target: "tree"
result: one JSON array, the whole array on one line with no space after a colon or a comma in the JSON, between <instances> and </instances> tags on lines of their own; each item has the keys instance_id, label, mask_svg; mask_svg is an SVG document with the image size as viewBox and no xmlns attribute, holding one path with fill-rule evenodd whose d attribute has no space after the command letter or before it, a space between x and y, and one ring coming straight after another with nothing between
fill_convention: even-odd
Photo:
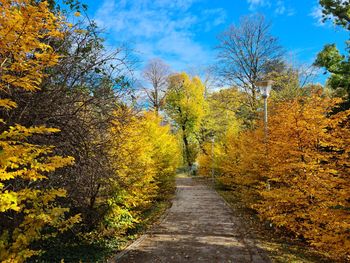
<instances>
[{"instance_id":1,"label":"tree","mask_svg":"<svg viewBox=\"0 0 350 263\"><path fill-rule=\"evenodd\" d=\"M199 143L199 147L204 155L210 155L212 151L207 151L206 146L207 143L211 143L213 139L217 140L222 138L230 130L234 130L238 131L241 127L241 122L240 115L244 110L241 102L243 94L236 89L232 88L227 89L223 89L208 95L206 101L207 107L204 108L205 113L202 119L199 130L196 133L196 137Z\"/></svg>"},{"instance_id":2,"label":"tree","mask_svg":"<svg viewBox=\"0 0 350 263\"><path fill-rule=\"evenodd\" d=\"M334 258L345 260L349 255L348 231L349 227L349 201L350 195L348 190L350 186L349 173L350 111L333 112L340 100L321 95L323 89L312 89L309 94L295 97L288 100L272 101L270 109L268 141L264 139L264 127L262 122L253 130L247 130L236 133L229 132L217 145L215 150L216 170L220 181L227 187L233 189L248 206L255 208L262 218L270 221L277 227L304 240L320 250L328 253ZM208 161L202 157L204 168L208 167Z\"/></svg>"},{"instance_id":3,"label":"tree","mask_svg":"<svg viewBox=\"0 0 350 263\"><path fill-rule=\"evenodd\" d=\"M267 74L267 79L273 79L274 82L272 86L271 98L275 101L279 100L282 101L287 101L300 96L305 95L311 90L309 88L315 72L315 67L311 66L307 66L299 65L297 66L288 64L284 62L278 65L275 69Z\"/></svg>"},{"instance_id":4,"label":"tree","mask_svg":"<svg viewBox=\"0 0 350 263\"><path fill-rule=\"evenodd\" d=\"M255 207L262 216L274 222L277 226L282 227L305 239L311 244L321 250L329 252L332 257L345 259L349 254L350 243L348 242L349 216L349 201L350 195L348 190L350 186L349 173L349 141L350 135L348 131L350 110L331 115L330 114L340 99L330 99L321 95L318 89L309 96L301 97L285 102L275 104L270 112L269 127L268 158L264 160L269 168L262 174L267 177L269 185L264 184L260 191L262 199Z\"/></svg>"},{"instance_id":5,"label":"tree","mask_svg":"<svg viewBox=\"0 0 350 263\"><path fill-rule=\"evenodd\" d=\"M199 168L198 173L204 176L208 176L212 174L213 168L216 174L221 174L222 169L218 165L224 154L223 146L222 144L228 134L233 134L237 135L242 128L243 119L241 115L244 110L244 106L242 104L242 96L243 94L234 88L229 88L227 89L223 89L213 93L208 96L207 101L208 107L205 108L205 114L201 123L200 130L196 133L201 151L197 156L197 160L199 164Z\"/></svg>"},{"instance_id":6,"label":"tree","mask_svg":"<svg viewBox=\"0 0 350 263\"><path fill-rule=\"evenodd\" d=\"M152 107L157 115L162 106L163 106L166 92L168 77L170 73L170 69L169 66L159 59L154 59L150 61L145 67L143 72L143 76L146 81L151 84L151 88L145 88L144 90L146 93L150 103Z\"/></svg>"},{"instance_id":7,"label":"tree","mask_svg":"<svg viewBox=\"0 0 350 263\"><path fill-rule=\"evenodd\" d=\"M162 194L166 191L166 187L165 183L167 179L173 177L179 162L180 152L179 146L175 135L171 134L169 125L161 125L161 118L153 112L147 112L137 116L133 113L132 109L126 108L121 108L115 112L115 118L112 123L109 134L113 139L110 146L109 155L112 161L113 167L113 176L107 180L109 194L105 195L100 198L100 205L104 206L108 203L108 212L105 216L104 224L102 224L102 228L109 229L112 233L119 232L123 233L140 219L141 213L151 206L153 202L156 198L163 198Z\"/></svg>"},{"instance_id":8,"label":"tree","mask_svg":"<svg viewBox=\"0 0 350 263\"><path fill-rule=\"evenodd\" d=\"M324 20L331 19L333 19L335 24L340 25L349 30L350 30L350 2L347 0L320 0L319 2L323 9L322 11L323 13Z\"/></svg>"},{"instance_id":9,"label":"tree","mask_svg":"<svg viewBox=\"0 0 350 263\"><path fill-rule=\"evenodd\" d=\"M341 96L345 98L342 109L346 109L350 108L350 77L349 73L350 69L350 44L347 40L346 45L347 55L342 55L338 49L335 44L327 44L323 49L317 56L317 58L314 64L319 67L325 68L331 74L326 84L336 91L338 96ZM320 0L320 3L323 8L324 20L331 18L333 18L334 23L341 26L347 30L350 30L350 5L349 1L335 0Z\"/></svg>"},{"instance_id":10,"label":"tree","mask_svg":"<svg viewBox=\"0 0 350 263\"><path fill-rule=\"evenodd\" d=\"M45 126L58 128L61 132L50 135L30 137L30 142L38 144L49 144L55 146L54 153L65 156L72 156L75 160L74 164L64 168L64 171L50 173L47 181L42 183L41 188L53 186L66 189L69 198L60 200L61 205L81 214L82 223L75 226L75 232L87 232L93 230L104 216L104 210L98 206L97 202L106 183L105 179L111 177L111 161L108 156L108 146L112 143L107 135L111 120L114 118L113 112L130 90L128 79L130 65L126 48L122 47L107 51L104 46L97 27L93 22L89 23L87 17L79 16L76 24L72 25L65 23L61 25L62 38L43 38L44 43L49 42L58 58L56 64L44 70L44 76L35 93L18 89L14 89L6 96L17 103L17 108L10 111L0 111L0 118L4 119L8 125L12 126L18 123L24 126ZM66 238L66 233L59 238Z\"/></svg>"},{"instance_id":11,"label":"tree","mask_svg":"<svg viewBox=\"0 0 350 263\"><path fill-rule=\"evenodd\" d=\"M218 50L218 61L217 66L219 75L232 86L236 86L246 92L248 96L248 104L252 112L255 113L258 106L258 99L259 89L256 85L256 82L264 78L266 74L266 65L271 64L271 62L280 61L283 54L282 47L278 44L278 40L270 34L270 24L266 22L264 16L247 16L242 18L238 26L232 25L218 37L219 41Z\"/></svg>"},{"instance_id":12,"label":"tree","mask_svg":"<svg viewBox=\"0 0 350 263\"><path fill-rule=\"evenodd\" d=\"M190 141L190 137L199 129L201 120L203 119L205 103L204 96L205 89L200 79L197 77L190 78L186 73L181 73L170 76L168 90L166 96L166 102L165 109L167 113L172 119L181 131L184 148L185 159L188 165L191 166L194 160L194 155L191 151Z\"/></svg>"},{"instance_id":13,"label":"tree","mask_svg":"<svg viewBox=\"0 0 350 263\"><path fill-rule=\"evenodd\" d=\"M349 101L350 99L350 77L349 73L350 67L350 53L346 55L341 55L335 44L330 44L325 46L323 50L317 55L317 58L314 64L319 67L324 67L331 75L327 81L327 85L328 85L337 92L337 95L343 97ZM350 48L350 44L347 42L348 48ZM343 105L347 108L350 106Z\"/></svg>"},{"instance_id":14,"label":"tree","mask_svg":"<svg viewBox=\"0 0 350 263\"><path fill-rule=\"evenodd\" d=\"M56 170L73 163L73 158L54 155L52 146L41 145L30 142L30 137L57 132L57 129L40 126L28 128L18 124L10 126L2 120L0 139L0 256L1 262L23 262L28 258L41 252L30 247L33 242L53 236L68 229L76 222L80 220L79 215L66 219L65 215L70 210L56 204L57 198L63 198L66 194L65 189L57 189L50 187L43 189L40 183ZM57 39L63 36L61 29L64 23L50 11L46 2L35 3L29 0L2 0L0 7L0 35L2 40L0 44L0 93L10 95L16 90L32 92L38 90L41 82L45 75L45 70L55 65L59 58L51 46L42 40L47 39ZM10 98L4 96L0 100L0 110L16 108L17 104Z\"/></svg>"}]
</instances>

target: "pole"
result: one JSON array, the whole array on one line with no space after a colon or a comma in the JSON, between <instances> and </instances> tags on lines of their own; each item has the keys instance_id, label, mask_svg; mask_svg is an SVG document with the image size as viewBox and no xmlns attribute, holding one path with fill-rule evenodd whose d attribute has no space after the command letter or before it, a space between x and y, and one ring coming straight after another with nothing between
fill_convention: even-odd
<instances>
[{"instance_id":1,"label":"pole","mask_svg":"<svg viewBox=\"0 0 350 263\"><path fill-rule=\"evenodd\" d=\"M212 170L211 172L213 184L214 184L214 171L215 173L214 168L214 147L215 139L216 138L212 137L212 145L211 149L212 163Z\"/></svg>"},{"instance_id":2,"label":"pole","mask_svg":"<svg viewBox=\"0 0 350 263\"><path fill-rule=\"evenodd\" d=\"M266 151L265 154L266 158L268 158L268 105L267 100L268 96L264 96L264 127L265 151ZM269 192L270 189L270 184L268 180L267 179L267 183L266 187Z\"/></svg>"},{"instance_id":3,"label":"pole","mask_svg":"<svg viewBox=\"0 0 350 263\"><path fill-rule=\"evenodd\" d=\"M265 137L265 141L267 144L268 132L268 109L267 100L267 96L264 96L264 129Z\"/></svg>"}]
</instances>

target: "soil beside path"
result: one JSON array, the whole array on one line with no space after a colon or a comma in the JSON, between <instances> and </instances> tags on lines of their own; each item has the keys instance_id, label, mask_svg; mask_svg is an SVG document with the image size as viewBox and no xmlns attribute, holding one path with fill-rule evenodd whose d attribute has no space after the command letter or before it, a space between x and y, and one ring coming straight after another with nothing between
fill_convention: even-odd
<instances>
[{"instance_id":1,"label":"soil beside path","mask_svg":"<svg viewBox=\"0 0 350 263\"><path fill-rule=\"evenodd\" d=\"M252 262L261 263L270 262L264 254L264 252L255 245L254 240L249 237L238 217L236 217L232 211L215 191L199 181L188 177L185 176L177 178L177 185L176 196L171 207L162 221L147 234L133 244L123 253L116 256L111 262L125 263L190 262Z\"/></svg>"}]
</instances>

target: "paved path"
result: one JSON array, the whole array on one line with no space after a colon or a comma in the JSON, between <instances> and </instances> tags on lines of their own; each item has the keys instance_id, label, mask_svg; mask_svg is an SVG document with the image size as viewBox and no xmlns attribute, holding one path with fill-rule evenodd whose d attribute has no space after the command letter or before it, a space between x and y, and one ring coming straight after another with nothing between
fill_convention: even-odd
<instances>
[{"instance_id":1,"label":"paved path","mask_svg":"<svg viewBox=\"0 0 350 263\"><path fill-rule=\"evenodd\" d=\"M251 262L262 263L269 262L262 251L256 247L252 239L247 238L247 233L237 217L235 217L231 210L217 193L204 184L197 180L187 177L178 177L177 184L176 196L171 207L163 220L156 226L149 233L129 247L123 255L115 258L113 262L122 263L129 263L188 262Z\"/></svg>"}]
</instances>

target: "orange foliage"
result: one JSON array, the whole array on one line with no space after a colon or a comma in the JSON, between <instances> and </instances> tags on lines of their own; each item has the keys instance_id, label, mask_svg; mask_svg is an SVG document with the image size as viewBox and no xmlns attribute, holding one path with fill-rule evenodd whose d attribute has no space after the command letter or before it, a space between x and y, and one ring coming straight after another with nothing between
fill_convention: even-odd
<instances>
[{"instance_id":1,"label":"orange foliage","mask_svg":"<svg viewBox=\"0 0 350 263\"><path fill-rule=\"evenodd\" d=\"M260 192L263 199L259 204L255 206L261 215L273 221L276 225L284 227L298 235L302 236L315 246L323 250L335 253L334 255L344 255L350 251L350 243L347 236L347 232L350 226L349 203L350 198L349 161L349 131L344 127L349 126L348 119L350 111L328 117L338 101L320 97L314 94L309 98L302 98L276 105L269 121L269 132L268 155L267 161L269 170L265 175L270 186L262 188Z\"/></svg>"},{"instance_id":2,"label":"orange foliage","mask_svg":"<svg viewBox=\"0 0 350 263\"><path fill-rule=\"evenodd\" d=\"M346 258L350 250L349 232L350 224L349 202L350 198L350 157L350 110L331 115L339 100L321 97L315 92L309 97L300 97L293 100L274 104L270 109L268 141L264 141L264 135L262 126L255 130L243 132L236 136L228 136L225 141L224 156L219 165L221 172L220 180L228 186L245 187L251 196L259 196L260 201L254 200L253 206L260 214L264 218L304 239L317 248L328 253L335 258Z\"/></svg>"}]
</instances>

